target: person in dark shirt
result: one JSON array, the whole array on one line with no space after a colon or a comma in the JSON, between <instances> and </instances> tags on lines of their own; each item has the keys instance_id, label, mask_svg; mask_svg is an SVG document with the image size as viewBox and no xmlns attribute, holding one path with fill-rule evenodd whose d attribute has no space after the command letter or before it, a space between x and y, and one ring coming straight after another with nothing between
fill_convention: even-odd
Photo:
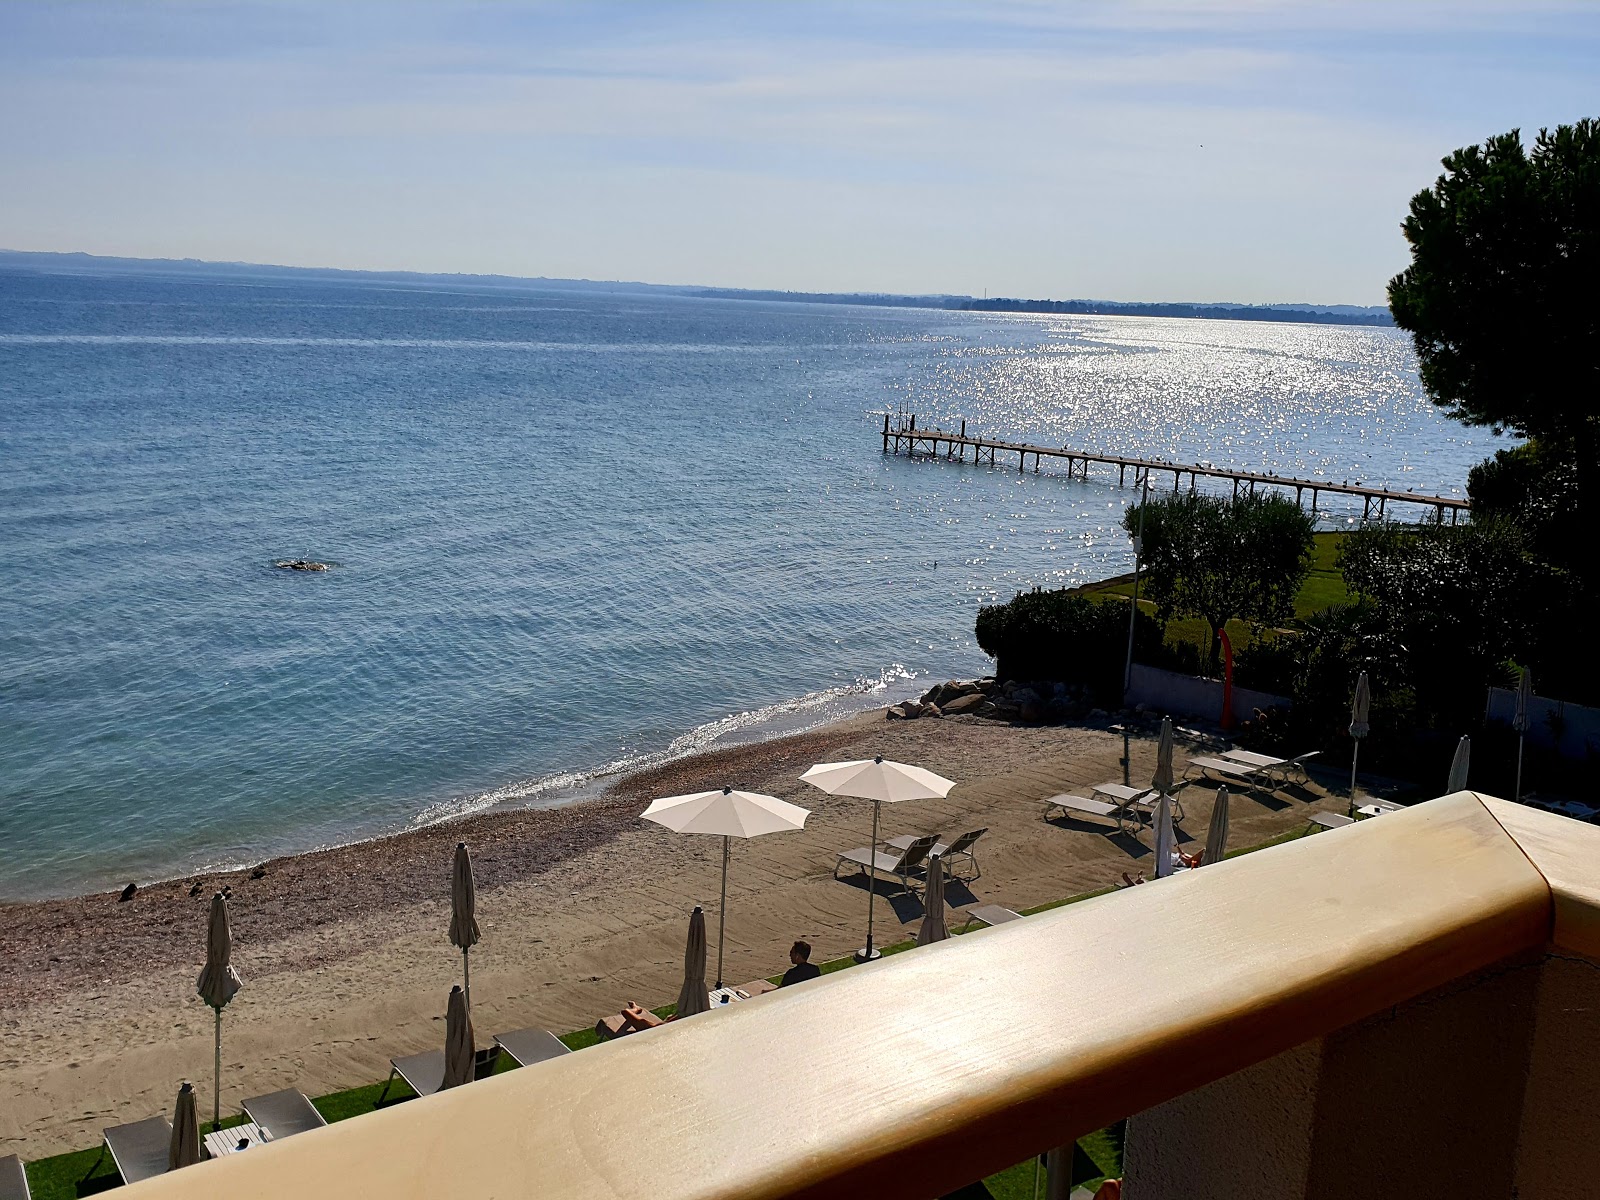
<instances>
[{"instance_id":1,"label":"person in dark shirt","mask_svg":"<svg viewBox=\"0 0 1600 1200\"><path fill-rule=\"evenodd\" d=\"M821 973L820 969L809 962L811 950L810 944L802 940L797 940L791 948L790 955L792 966L782 977L780 988L819 977Z\"/></svg>"}]
</instances>

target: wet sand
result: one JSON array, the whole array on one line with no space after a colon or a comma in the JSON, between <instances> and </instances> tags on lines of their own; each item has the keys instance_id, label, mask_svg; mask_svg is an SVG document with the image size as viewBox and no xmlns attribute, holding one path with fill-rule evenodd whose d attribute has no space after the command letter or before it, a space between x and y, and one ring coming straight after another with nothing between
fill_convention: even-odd
<instances>
[{"instance_id":1,"label":"wet sand","mask_svg":"<svg viewBox=\"0 0 1600 1200\"><path fill-rule=\"evenodd\" d=\"M353 846L272 860L259 869L149 885L124 904L115 893L0 907L0 1151L29 1158L96 1145L101 1127L166 1111L181 1080L194 1079L210 1101L212 1014L195 994L210 894L230 889L236 964L246 984L224 1016L224 1111L245 1097L294 1085L314 1096L384 1078L389 1058L442 1044L444 1000L462 962L447 939L450 856L458 839L473 849L483 941L472 953L474 1013L480 1036L535 1023L559 1032L585 1027L630 999L659 1006L678 992L685 918L696 902L706 907L714 940L721 841L673 834L637 818L649 797L730 785L775 794L814 811L804 831L735 843L729 877L726 979L735 983L779 972L795 937L813 942L817 961L845 955L862 943L868 895L859 877L833 878L835 855L869 840L871 805L826 797L797 778L813 762L883 755L931 768L959 782L947 799L885 807L883 835L989 828L977 847L981 877L946 888L953 912L988 902L1019 909L1114 884L1125 870L1150 870L1149 838L1107 837L1098 821L1042 821L1043 798L1120 778L1121 737L1099 727L1019 727L967 717L897 723L874 711L789 739L713 751L623 777L601 799L558 809L493 812ZM1263 799L1232 796L1230 846L1247 846L1305 825L1310 811L1345 807L1314 786ZM878 942L913 934L922 906L895 885L879 885ZM1180 837L1203 843L1213 790L1192 786ZM1155 740L1146 735L1133 744L1133 779L1149 779Z\"/></svg>"}]
</instances>

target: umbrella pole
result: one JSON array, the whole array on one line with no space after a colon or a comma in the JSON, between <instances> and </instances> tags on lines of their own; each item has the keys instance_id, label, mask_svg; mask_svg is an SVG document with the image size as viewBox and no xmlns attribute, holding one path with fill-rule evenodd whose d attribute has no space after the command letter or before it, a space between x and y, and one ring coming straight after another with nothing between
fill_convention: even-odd
<instances>
[{"instance_id":1,"label":"umbrella pole","mask_svg":"<svg viewBox=\"0 0 1600 1200\"><path fill-rule=\"evenodd\" d=\"M463 947L464 993L464 1002L470 1011L470 980L469 947Z\"/></svg>"},{"instance_id":2,"label":"umbrella pole","mask_svg":"<svg viewBox=\"0 0 1600 1200\"><path fill-rule=\"evenodd\" d=\"M880 956L873 945L873 921L875 897L875 868L867 870L869 885L869 908L866 943L865 948L855 956L858 962L868 962ZM879 833L879 820L881 805L880 801L874 800L872 835L869 852L875 860Z\"/></svg>"},{"instance_id":3,"label":"umbrella pole","mask_svg":"<svg viewBox=\"0 0 1600 1200\"><path fill-rule=\"evenodd\" d=\"M1518 751L1514 800L1520 804L1520 799L1523 757L1524 735L1519 734Z\"/></svg>"},{"instance_id":4,"label":"umbrella pole","mask_svg":"<svg viewBox=\"0 0 1600 1200\"><path fill-rule=\"evenodd\" d=\"M214 1011L215 1022L214 1091L214 1105L213 1132L220 1128L220 1067L221 1009L217 1007Z\"/></svg>"},{"instance_id":5,"label":"umbrella pole","mask_svg":"<svg viewBox=\"0 0 1600 1200\"><path fill-rule=\"evenodd\" d=\"M723 986L723 966L725 931L726 884L730 850L730 837L724 834L723 841L721 892L719 904L719 936L716 981L715 987L719 989Z\"/></svg>"},{"instance_id":6,"label":"umbrella pole","mask_svg":"<svg viewBox=\"0 0 1600 1200\"><path fill-rule=\"evenodd\" d=\"M1353 817L1356 804L1356 779L1359 754L1360 738L1353 739L1354 745L1353 750L1349 805L1347 815Z\"/></svg>"}]
</instances>

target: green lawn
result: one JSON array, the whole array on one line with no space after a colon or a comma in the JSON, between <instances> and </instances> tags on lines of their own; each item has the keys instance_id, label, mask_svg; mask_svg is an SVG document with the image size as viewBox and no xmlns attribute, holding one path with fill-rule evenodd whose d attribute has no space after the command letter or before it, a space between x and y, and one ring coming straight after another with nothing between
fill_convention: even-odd
<instances>
[{"instance_id":1,"label":"green lawn","mask_svg":"<svg viewBox=\"0 0 1600 1200\"><path fill-rule=\"evenodd\" d=\"M1313 556L1310 571L1295 600L1295 620L1299 621L1312 614L1351 599L1336 561L1341 539L1348 535L1338 532L1319 532L1314 534ZM1203 657L1208 652L1209 632L1204 621L1197 619L1175 619L1167 625L1166 643L1173 648L1185 643L1198 647ZM1091 598L1130 597L1133 591L1132 575L1084 585L1076 591ZM1225 628L1236 653L1253 644L1256 635L1251 627L1241 621L1230 621ZM1141 597L1140 609L1154 617L1155 606Z\"/></svg>"},{"instance_id":2,"label":"green lawn","mask_svg":"<svg viewBox=\"0 0 1600 1200\"><path fill-rule=\"evenodd\" d=\"M34 1200L69 1200L117 1186L119 1181L108 1157L101 1160L99 1149L87 1149L29 1162L26 1169ZM383 1084L366 1085L314 1099L315 1106L330 1123L374 1112ZM985 1180L997 1200L1032 1200L1033 1166L1031 1159ZM1079 1139L1079 1144L1107 1178L1121 1175L1120 1153L1111 1130L1101 1130ZM1114 888L1104 888L1023 910L1026 916L1109 894ZM595 1045L599 1040L593 1028L563 1034L561 1040L574 1051ZM1309 830L1293 830L1254 847L1243 848L1228 854L1230 858L1306 836ZM414 1092L398 1081L390 1090L383 1106L414 1099ZM848 957L821 964L822 973L829 974L857 965ZM885 956L901 953L916 946L912 939L881 948ZM663 1018L674 1014L675 1006L667 1005L651 1010ZM224 1128L243 1123L243 1116L231 1116L221 1121ZM502 1056L497 1073L516 1068L508 1057ZM982 926L970 925L953 929L958 936ZM95 1173L85 1179L92 1167Z\"/></svg>"}]
</instances>

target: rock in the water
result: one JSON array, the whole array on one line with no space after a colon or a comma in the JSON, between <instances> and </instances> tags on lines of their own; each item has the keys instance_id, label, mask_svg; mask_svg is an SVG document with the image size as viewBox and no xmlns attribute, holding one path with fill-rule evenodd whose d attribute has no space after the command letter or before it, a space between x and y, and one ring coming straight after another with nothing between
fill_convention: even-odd
<instances>
[{"instance_id":1,"label":"rock in the water","mask_svg":"<svg viewBox=\"0 0 1600 1200\"><path fill-rule=\"evenodd\" d=\"M296 559L274 560L274 566L281 569L300 571L325 572L331 569L331 564L314 560Z\"/></svg>"},{"instance_id":2,"label":"rock in the water","mask_svg":"<svg viewBox=\"0 0 1600 1200\"><path fill-rule=\"evenodd\" d=\"M944 715L953 715L974 711L987 702L985 697L980 692L961 696L948 702L941 706Z\"/></svg>"},{"instance_id":3,"label":"rock in the water","mask_svg":"<svg viewBox=\"0 0 1600 1200\"><path fill-rule=\"evenodd\" d=\"M125 903L133 899L136 894L138 889L136 884L130 883L124 888L119 897L119 903Z\"/></svg>"}]
</instances>

